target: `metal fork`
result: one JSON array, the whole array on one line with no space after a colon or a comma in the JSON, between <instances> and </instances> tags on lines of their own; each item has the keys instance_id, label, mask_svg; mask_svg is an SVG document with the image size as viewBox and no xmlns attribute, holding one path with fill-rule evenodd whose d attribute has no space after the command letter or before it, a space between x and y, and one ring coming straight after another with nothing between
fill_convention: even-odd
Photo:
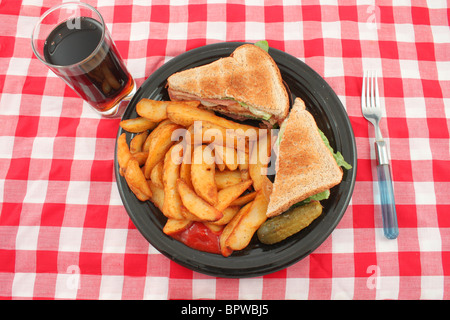
<instances>
[{"instance_id":1,"label":"metal fork","mask_svg":"<svg viewBox=\"0 0 450 320\"><path fill-rule=\"evenodd\" d=\"M377 158L377 174L381 200L384 235L389 239L396 239L399 233L397 219L390 167L387 151L387 147L380 130L379 123L382 117L382 113L378 89L377 76L375 71L365 71L362 86L362 96L361 101L362 113L367 120L372 123L375 129L375 147Z\"/></svg>"}]
</instances>

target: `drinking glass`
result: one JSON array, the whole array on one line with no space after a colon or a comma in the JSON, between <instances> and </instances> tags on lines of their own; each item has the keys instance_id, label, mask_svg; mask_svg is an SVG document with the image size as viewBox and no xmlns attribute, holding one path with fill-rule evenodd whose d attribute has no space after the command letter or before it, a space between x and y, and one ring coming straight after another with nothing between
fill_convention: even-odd
<instances>
[{"instance_id":1,"label":"drinking glass","mask_svg":"<svg viewBox=\"0 0 450 320\"><path fill-rule=\"evenodd\" d=\"M118 117L122 115L125 107L120 107L122 101L130 100L136 91L135 82L126 67L107 29L101 14L93 7L87 4L79 2L67 2L52 8L44 13L34 28L31 39L33 51L37 58L49 68L68 85L95 110L104 117Z\"/></svg>"}]
</instances>

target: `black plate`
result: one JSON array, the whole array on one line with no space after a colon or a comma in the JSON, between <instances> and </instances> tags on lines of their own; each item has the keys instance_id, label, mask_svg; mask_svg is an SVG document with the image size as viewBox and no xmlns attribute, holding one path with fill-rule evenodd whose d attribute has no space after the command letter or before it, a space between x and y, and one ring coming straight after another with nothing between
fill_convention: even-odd
<instances>
[{"instance_id":1,"label":"black plate","mask_svg":"<svg viewBox=\"0 0 450 320\"><path fill-rule=\"evenodd\" d=\"M352 128L347 113L335 93L317 73L300 60L282 51L271 48L269 52L278 65L284 80L289 87L293 98L299 96L304 100L308 109L313 115L320 129L325 133L334 149L340 151L353 168L349 171L345 170L342 183L332 189L330 198L322 203L325 211L307 228L276 245L263 245L254 237L248 247L241 251L237 251L227 258L214 254L207 253L192 249L166 235L162 231L166 219L160 211L149 202L140 202L129 189L124 178L120 176L116 158L114 169L120 194L125 207L133 223L151 245L163 254L177 263L192 270L213 276L234 278L259 276L280 270L304 258L316 249L332 232L344 214L352 195L356 174L356 146ZM185 69L209 63L221 57L229 56L242 42L227 42L204 46L184 53L172 59L156 71L144 82L131 101L122 119L136 118L135 104L143 97L157 100L169 100L165 86L167 78L175 72ZM131 140L131 135L127 132L127 140ZM117 138L123 131L120 127Z\"/></svg>"}]
</instances>

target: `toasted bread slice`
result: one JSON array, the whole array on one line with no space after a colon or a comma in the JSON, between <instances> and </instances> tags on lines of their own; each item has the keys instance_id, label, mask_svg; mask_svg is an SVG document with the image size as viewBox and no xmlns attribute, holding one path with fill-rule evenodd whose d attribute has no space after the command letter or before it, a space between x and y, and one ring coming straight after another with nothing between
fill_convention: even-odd
<instances>
[{"instance_id":1,"label":"toasted bread slice","mask_svg":"<svg viewBox=\"0 0 450 320\"><path fill-rule=\"evenodd\" d=\"M304 102L301 99L297 98L287 119L279 147L279 151L277 161L277 171L266 215L270 217L276 216L288 210L291 206L311 196L331 188L341 182L343 175L342 169L339 167L330 151L324 143L318 130L317 125L312 115L306 110Z\"/></svg>"},{"instance_id":2,"label":"toasted bread slice","mask_svg":"<svg viewBox=\"0 0 450 320\"><path fill-rule=\"evenodd\" d=\"M272 58L267 52L252 44L245 44L240 46L228 57L222 58L206 65L201 66L178 72L170 76L167 81L171 98L180 99L186 97L191 100L196 98L215 111L232 114L247 113L257 118L264 118L264 113L270 115L279 123L283 122L289 111L289 98L278 67ZM245 104L244 106L238 102Z\"/></svg>"}]
</instances>

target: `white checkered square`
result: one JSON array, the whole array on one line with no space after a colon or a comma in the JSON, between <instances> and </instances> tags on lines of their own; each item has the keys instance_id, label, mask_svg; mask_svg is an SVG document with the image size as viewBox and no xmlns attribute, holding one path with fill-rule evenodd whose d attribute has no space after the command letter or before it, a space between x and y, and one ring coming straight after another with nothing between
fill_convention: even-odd
<instances>
[{"instance_id":1,"label":"white checkered square","mask_svg":"<svg viewBox=\"0 0 450 320\"><path fill-rule=\"evenodd\" d=\"M101 300L118 300L122 298L122 291L124 280L124 276L108 275L103 275L101 279L99 298Z\"/></svg>"},{"instance_id":2,"label":"white checkered square","mask_svg":"<svg viewBox=\"0 0 450 320\"><path fill-rule=\"evenodd\" d=\"M285 298L288 300L304 300L308 299L309 278L290 278L289 281L286 281L286 293Z\"/></svg>"},{"instance_id":3,"label":"white checkered square","mask_svg":"<svg viewBox=\"0 0 450 320\"><path fill-rule=\"evenodd\" d=\"M439 9L446 8L448 5L448 1L444 0L426 0L427 6L427 8L432 9Z\"/></svg>"},{"instance_id":4,"label":"white checkered square","mask_svg":"<svg viewBox=\"0 0 450 320\"><path fill-rule=\"evenodd\" d=\"M61 227L59 241L59 246L58 250L62 252L79 252L81 247L82 238L83 230L82 228L72 227Z\"/></svg>"},{"instance_id":5,"label":"white checkered square","mask_svg":"<svg viewBox=\"0 0 450 320\"><path fill-rule=\"evenodd\" d=\"M80 277L79 270L78 266L74 269L79 271L71 273L71 268L68 269L70 273L59 273L57 276L55 290L55 299L76 299L78 290L80 285Z\"/></svg>"},{"instance_id":6,"label":"white checkered square","mask_svg":"<svg viewBox=\"0 0 450 320\"><path fill-rule=\"evenodd\" d=\"M167 39L170 40L183 40L187 39L188 25L187 23L183 22L171 22L168 27Z\"/></svg>"},{"instance_id":7,"label":"white checkered square","mask_svg":"<svg viewBox=\"0 0 450 320\"><path fill-rule=\"evenodd\" d=\"M206 38L211 39L226 41L226 37L227 31L226 22L220 21L207 21L206 24Z\"/></svg>"},{"instance_id":8,"label":"white checkered square","mask_svg":"<svg viewBox=\"0 0 450 320\"><path fill-rule=\"evenodd\" d=\"M407 118L421 118L425 119L426 117L426 110L425 99L422 97L405 97L404 100L405 108L405 113Z\"/></svg>"},{"instance_id":9,"label":"white checkered square","mask_svg":"<svg viewBox=\"0 0 450 320\"><path fill-rule=\"evenodd\" d=\"M11 57L9 65L7 72L8 75L25 76L28 74L28 70L31 60L32 59L27 58L23 58Z\"/></svg>"},{"instance_id":10,"label":"white checkered square","mask_svg":"<svg viewBox=\"0 0 450 320\"><path fill-rule=\"evenodd\" d=\"M213 300L217 297L215 295L216 287L216 283L215 279L193 279L192 284L193 285L192 290L192 298L195 299L209 299Z\"/></svg>"},{"instance_id":11,"label":"white checkered square","mask_svg":"<svg viewBox=\"0 0 450 320\"><path fill-rule=\"evenodd\" d=\"M27 188L24 200L22 201L25 203L43 203L45 202L48 186L48 180L29 180L27 183Z\"/></svg>"},{"instance_id":12,"label":"white checkered square","mask_svg":"<svg viewBox=\"0 0 450 320\"><path fill-rule=\"evenodd\" d=\"M420 299L427 300L441 300L444 298L444 294L445 290L444 285L446 282L443 276L427 276L421 275L421 281L420 288L421 292Z\"/></svg>"},{"instance_id":13,"label":"white checkered square","mask_svg":"<svg viewBox=\"0 0 450 320\"><path fill-rule=\"evenodd\" d=\"M404 79L421 79L421 77L419 67L417 60L399 60L401 76Z\"/></svg>"},{"instance_id":14,"label":"white checkered square","mask_svg":"<svg viewBox=\"0 0 450 320\"><path fill-rule=\"evenodd\" d=\"M425 138L410 138L409 141L410 150L410 154L411 160L430 160L432 159L432 155L430 146L429 139Z\"/></svg>"},{"instance_id":15,"label":"white checkered square","mask_svg":"<svg viewBox=\"0 0 450 320\"><path fill-rule=\"evenodd\" d=\"M440 252L442 249L442 245L441 247L442 242L440 232L438 228L419 228L417 229L418 233L418 239L419 241L420 251L435 252Z\"/></svg>"},{"instance_id":16,"label":"white checkered square","mask_svg":"<svg viewBox=\"0 0 450 320\"><path fill-rule=\"evenodd\" d=\"M354 252L354 238L353 229L342 229L336 228L332 233L332 252L335 253L349 253Z\"/></svg>"},{"instance_id":17,"label":"white checkered square","mask_svg":"<svg viewBox=\"0 0 450 320\"><path fill-rule=\"evenodd\" d=\"M259 300L262 299L263 278L247 278L245 279L240 279L239 284L239 297L245 297L245 299L255 300Z\"/></svg>"},{"instance_id":18,"label":"white checkered square","mask_svg":"<svg viewBox=\"0 0 450 320\"><path fill-rule=\"evenodd\" d=\"M264 23L250 21L245 23L245 37L247 41L258 41L262 39L265 39L265 27Z\"/></svg>"},{"instance_id":19,"label":"white checkered square","mask_svg":"<svg viewBox=\"0 0 450 320\"><path fill-rule=\"evenodd\" d=\"M15 273L14 275L14 279L12 284L11 295L12 297L29 298L33 297L34 290L34 286L36 275L35 273Z\"/></svg>"},{"instance_id":20,"label":"white checkered square","mask_svg":"<svg viewBox=\"0 0 450 320\"><path fill-rule=\"evenodd\" d=\"M323 38L341 39L342 38L341 31L341 26L340 21L333 21L331 22L322 22L322 32Z\"/></svg>"},{"instance_id":21,"label":"white checkered square","mask_svg":"<svg viewBox=\"0 0 450 320\"><path fill-rule=\"evenodd\" d=\"M150 22L148 21L142 21L138 22L135 22L131 24L130 41L148 40L150 35Z\"/></svg>"},{"instance_id":22,"label":"white checkered square","mask_svg":"<svg viewBox=\"0 0 450 320\"><path fill-rule=\"evenodd\" d=\"M143 296L143 299L148 300L166 300L168 296L169 281L169 277L145 277L145 284Z\"/></svg>"},{"instance_id":23,"label":"white checkered square","mask_svg":"<svg viewBox=\"0 0 450 320\"><path fill-rule=\"evenodd\" d=\"M344 76L344 66L343 59L339 57L324 57L324 77L340 77Z\"/></svg>"},{"instance_id":24,"label":"white checkered square","mask_svg":"<svg viewBox=\"0 0 450 320\"><path fill-rule=\"evenodd\" d=\"M18 250L37 250L37 246L40 227L38 226L19 226L17 232L15 244L15 249Z\"/></svg>"},{"instance_id":25,"label":"white checkered square","mask_svg":"<svg viewBox=\"0 0 450 320\"><path fill-rule=\"evenodd\" d=\"M54 137L35 137L32 148L31 157L37 159L52 159L53 157L53 151Z\"/></svg>"},{"instance_id":26,"label":"white checkered square","mask_svg":"<svg viewBox=\"0 0 450 320\"><path fill-rule=\"evenodd\" d=\"M450 61L437 61L436 64L438 76L438 80L443 81L450 81Z\"/></svg>"},{"instance_id":27,"label":"white checkered square","mask_svg":"<svg viewBox=\"0 0 450 320\"><path fill-rule=\"evenodd\" d=\"M95 158L96 140L95 138L82 137L78 137L75 141L75 145L73 158L76 160L92 160Z\"/></svg>"},{"instance_id":28,"label":"white checkered square","mask_svg":"<svg viewBox=\"0 0 450 320\"><path fill-rule=\"evenodd\" d=\"M358 23L359 34L360 36L360 40L371 40L375 41L379 39L378 38L377 26L375 22L376 21L372 22L366 21L368 22L362 22Z\"/></svg>"},{"instance_id":29,"label":"white checkered square","mask_svg":"<svg viewBox=\"0 0 450 320\"><path fill-rule=\"evenodd\" d=\"M431 29L433 37L433 42L436 43L442 43L446 44L450 43L450 31L448 27L449 26L431 26Z\"/></svg>"},{"instance_id":30,"label":"white checkered square","mask_svg":"<svg viewBox=\"0 0 450 320\"><path fill-rule=\"evenodd\" d=\"M53 117L58 116L61 114L63 101L64 100L62 96L51 96L45 95L43 96L42 97L41 104L41 108L40 115L44 117Z\"/></svg>"},{"instance_id":31,"label":"white checkered square","mask_svg":"<svg viewBox=\"0 0 450 320\"><path fill-rule=\"evenodd\" d=\"M379 288L376 292L376 300L398 299L399 285L399 277L397 276L390 276L384 277L382 276L378 278L378 282ZM383 272L383 270L381 270L381 275Z\"/></svg>"},{"instance_id":32,"label":"white checkered square","mask_svg":"<svg viewBox=\"0 0 450 320\"><path fill-rule=\"evenodd\" d=\"M39 17L35 16L26 16L22 15L18 17L17 26L16 37L21 38L25 38L29 39L31 37L34 27L39 20ZM30 49L31 51L31 46Z\"/></svg>"},{"instance_id":33,"label":"white checkered square","mask_svg":"<svg viewBox=\"0 0 450 320\"><path fill-rule=\"evenodd\" d=\"M419 182L415 181L414 183L415 199L415 203L418 205L436 205L436 196L433 182Z\"/></svg>"},{"instance_id":34,"label":"white checkered square","mask_svg":"<svg viewBox=\"0 0 450 320\"><path fill-rule=\"evenodd\" d=\"M0 145L2 146L0 149L0 158L7 159L11 159L12 157L14 146L14 137L10 136L0 136Z\"/></svg>"},{"instance_id":35,"label":"white checkered square","mask_svg":"<svg viewBox=\"0 0 450 320\"><path fill-rule=\"evenodd\" d=\"M350 300L353 298L354 286L354 278L348 278L343 277L339 278L332 278L331 299L334 300Z\"/></svg>"},{"instance_id":36,"label":"white checkered square","mask_svg":"<svg viewBox=\"0 0 450 320\"><path fill-rule=\"evenodd\" d=\"M88 202L89 193L90 187L90 182L88 181L70 181L69 184L66 197L66 203L69 204L87 204Z\"/></svg>"},{"instance_id":37,"label":"white checkered square","mask_svg":"<svg viewBox=\"0 0 450 320\"><path fill-rule=\"evenodd\" d=\"M16 94L2 93L0 97L0 115L18 115L20 110L21 99L22 95L18 94Z\"/></svg>"},{"instance_id":38,"label":"white checkered square","mask_svg":"<svg viewBox=\"0 0 450 320\"><path fill-rule=\"evenodd\" d=\"M106 253L125 253L126 246L125 248L125 246L128 233L128 229L106 229L105 231L103 247L103 252Z\"/></svg>"},{"instance_id":39,"label":"white checkered square","mask_svg":"<svg viewBox=\"0 0 450 320\"><path fill-rule=\"evenodd\" d=\"M295 22L285 22L284 25L284 39L285 41L296 40L302 40L303 36L303 25L302 23L298 21L293 21Z\"/></svg>"},{"instance_id":40,"label":"white checkered square","mask_svg":"<svg viewBox=\"0 0 450 320\"><path fill-rule=\"evenodd\" d=\"M126 63L127 64L127 68L132 75L134 79L145 78L146 78L147 74L146 73L146 69L147 59L145 58L141 58L137 59L128 59Z\"/></svg>"},{"instance_id":41,"label":"white checkered square","mask_svg":"<svg viewBox=\"0 0 450 320\"><path fill-rule=\"evenodd\" d=\"M414 42L415 40L415 33L414 28L412 24L396 24L395 27L395 32L396 38L398 41L405 42Z\"/></svg>"}]
</instances>

